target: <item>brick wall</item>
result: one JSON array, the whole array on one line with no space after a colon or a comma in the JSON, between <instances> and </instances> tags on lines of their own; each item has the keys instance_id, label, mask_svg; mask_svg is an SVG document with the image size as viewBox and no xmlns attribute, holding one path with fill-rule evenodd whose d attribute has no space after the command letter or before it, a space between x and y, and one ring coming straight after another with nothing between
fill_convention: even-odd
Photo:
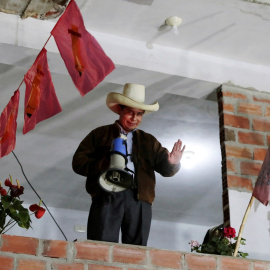
<instances>
[{"instance_id":1,"label":"brick wall","mask_svg":"<svg viewBox=\"0 0 270 270\"><path fill-rule=\"evenodd\" d=\"M176 251L162 250L152 248L103 242L87 241L80 240L75 242L71 242L55 240L43 240L34 238L18 236L2 235L0 241L0 270L152 270L156 269L161 270L171 270L175 269L192 270L210 270L214 269L221 270L270 270L270 262L245 259L239 258L192 253Z\"/></svg>"},{"instance_id":2,"label":"brick wall","mask_svg":"<svg viewBox=\"0 0 270 270\"><path fill-rule=\"evenodd\" d=\"M218 89L218 98L220 122L220 139L222 158L222 170L223 202L224 226L230 225L230 207L228 190L233 189L238 191L251 193L256 181L270 141L270 94L225 84Z\"/></svg>"}]
</instances>

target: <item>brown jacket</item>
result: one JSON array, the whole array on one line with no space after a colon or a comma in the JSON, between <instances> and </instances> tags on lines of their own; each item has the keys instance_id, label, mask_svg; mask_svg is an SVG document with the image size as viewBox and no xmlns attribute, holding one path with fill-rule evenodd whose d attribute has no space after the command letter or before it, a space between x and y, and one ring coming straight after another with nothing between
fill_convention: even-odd
<instances>
[{"instance_id":1,"label":"brown jacket","mask_svg":"<svg viewBox=\"0 0 270 270\"><path fill-rule=\"evenodd\" d=\"M153 204L152 203L155 197L155 171L166 177L173 176L180 168L180 164L172 165L168 163L168 150L162 146L154 136L141 130L137 129L133 135L132 158L135 168L135 180L137 181L138 189L137 199ZM110 157L110 151L112 140L118 137L120 131L118 126L115 122L114 124L99 127L89 133L80 144L74 155L72 165L74 171L79 174L87 177L86 186L86 190L91 196L95 196L100 192L101 188L98 183L99 175L109 167Z\"/></svg>"}]
</instances>

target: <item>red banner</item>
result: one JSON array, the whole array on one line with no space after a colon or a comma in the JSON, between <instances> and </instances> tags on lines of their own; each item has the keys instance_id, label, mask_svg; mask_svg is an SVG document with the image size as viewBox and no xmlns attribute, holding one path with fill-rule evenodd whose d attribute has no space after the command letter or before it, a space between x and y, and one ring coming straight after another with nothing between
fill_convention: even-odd
<instances>
[{"instance_id":1,"label":"red banner","mask_svg":"<svg viewBox=\"0 0 270 270\"><path fill-rule=\"evenodd\" d=\"M82 96L83 96L97 86L109 73L115 69L114 63L112 61L105 53L96 40L85 28L82 16L78 7L74 0L71 0L65 11L58 21L51 33L53 35L60 53L65 63L67 69L76 87Z\"/></svg>"},{"instance_id":2,"label":"red banner","mask_svg":"<svg viewBox=\"0 0 270 270\"><path fill-rule=\"evenodd\" d=\"M257 199L263 204L267 206L270 199L270 147L269 147L263 163L258 177L256 183L255 187L253 191L252 196L253 196Z\"/></svg>"},{"instance_id":3,"label":"red banner","mask_svg":"<svg viewBox=\"0 0 270 270\"><path fill-rule=\"evenodd\" d=\"M0 158L4 156L9 154L10 152L14 150L16 143L16 139L17 119L20 93L18 88L14 93L8 104L3 111L0 118Z\"/></svg>"},{"instance_id":4,"label":"red banner","mask_svg":"<svg viewBox=\"0 0 270 270\"><path fill-rule=\"evenodd\" d=\"M49 118L62 111L61 107L57 98L54 87L52 81L50 72L48 67L47 56L47 52L45 48L43 48L37 57L33 65L24 76L24 81L26 85L25 98L24 125L23 130L23 134L25 134L29 131L35 128L36 124L44 120Z\"/></svg>"}]
</instances>

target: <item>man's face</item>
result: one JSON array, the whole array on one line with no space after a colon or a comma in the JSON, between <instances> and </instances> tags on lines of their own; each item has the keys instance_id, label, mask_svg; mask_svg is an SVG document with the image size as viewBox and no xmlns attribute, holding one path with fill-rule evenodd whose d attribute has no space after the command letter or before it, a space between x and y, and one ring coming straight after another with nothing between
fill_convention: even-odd
<instances>
[{"instance_id":1,"label":"man's face","mask_svg":"<svg viewBox=\"0 0 270 270\"><path fill-rule=\"evenodd\" d=\"M133 130L139 126L142 120L144 112L144 110L127 107L119 107L119 112L120 118L119 116L119 121L122 127L125 131L129 132Z\"/></svg>"}]
</instances>

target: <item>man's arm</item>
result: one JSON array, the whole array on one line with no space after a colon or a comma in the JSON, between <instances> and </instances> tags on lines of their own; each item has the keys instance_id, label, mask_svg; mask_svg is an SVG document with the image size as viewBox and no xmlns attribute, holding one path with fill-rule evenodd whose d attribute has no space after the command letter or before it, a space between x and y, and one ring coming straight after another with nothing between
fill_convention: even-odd
<instances>
[{"instance_id":1,"label":"man's arm","mask_svg":"<svg viewBox=\"0 0 270 270\"><path fill-rule=\"evenodd\" d=\"M89 135L85 137L78 147L73 157L72 163L72 167L75 172L83 176L87 176L91 162L93 162L94 161L92 157L91 157L94 150L93 147L92 136L91 132Z\"/></svg>"},{"instance_id":2,"label":"man's arm","mask_svg":"<svg viewBox=\"0 0 270 270\"><path fill-rule=\"evenodd\" d=\"M103 127L99 127L88 134L83 140L78 147L73 157L72 163L72 167L75 172L83 176L87 176L87 177L100 174L103 171L108 168L109 164L110 157L111 137L108 133L108 128Z\"/></svg>"}]
</instances>

